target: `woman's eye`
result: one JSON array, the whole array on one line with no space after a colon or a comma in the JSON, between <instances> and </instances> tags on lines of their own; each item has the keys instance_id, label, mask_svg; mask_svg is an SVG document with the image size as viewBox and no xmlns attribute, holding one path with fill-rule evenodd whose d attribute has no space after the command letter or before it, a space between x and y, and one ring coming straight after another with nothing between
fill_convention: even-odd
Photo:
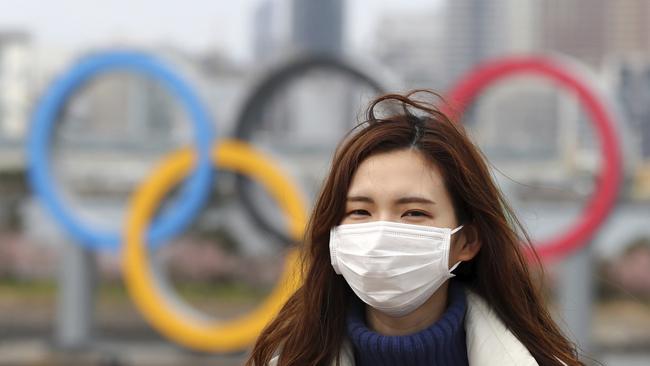
<instances>
[{"instance_id":1,"label":"woman's eye","mask_svg":"<svg viewBox=\"0 0 650 366\"><path fill-rule=\"evenodd\" d=\"M428 217L431 216L426 213L421 211L417 211L411 210L413 211L408 211L403 214L402 216L405 217Z\"/></svg>"},{"instance_id":2,"label":"woman's eye","mask_svg":"<svg viewBox=\"0 0 650 366\"><path fill-rule=\"evenodd\" d=\"M356 209L358 210L350 210L352 211L348 212L348 216L370 216L370 213L366 210L360 209Z\"/></svg>"}]
</instances>

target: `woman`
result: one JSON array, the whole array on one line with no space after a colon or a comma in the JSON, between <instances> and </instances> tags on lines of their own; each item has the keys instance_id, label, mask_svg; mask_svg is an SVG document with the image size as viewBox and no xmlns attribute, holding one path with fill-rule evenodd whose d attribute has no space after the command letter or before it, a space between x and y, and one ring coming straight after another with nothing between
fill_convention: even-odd
<instances>
[{"instance_id":1,"label":"woman","mask_svg":"<svg viewBox=\"0 0 650 366\"><path fill-rule=\"evenodd\" d=\"M410 95L384 95L370 104L365 122L352 131L337 149L330 173L316 203L306 235L304 254L304 282L260 336L248 361L248 365L494 365L580 365L575 348L563 335L551 318L540 293L533 282L521 242L530 247L530 240L493 181L483 156L470 141L461 125L454 123L434 106ZM384 118L378 115L380 106L400 107Z\"/></svg>"}]
</instances>

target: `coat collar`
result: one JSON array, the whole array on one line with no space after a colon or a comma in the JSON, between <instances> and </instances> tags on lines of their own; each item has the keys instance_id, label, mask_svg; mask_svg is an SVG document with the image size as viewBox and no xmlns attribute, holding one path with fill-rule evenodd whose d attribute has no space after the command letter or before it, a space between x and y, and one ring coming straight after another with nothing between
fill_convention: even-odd
<instances>
[{"instance_id":1,"label":"coat collar","mask_svg":"<svg viewBox=\"0 0 650 366\"><path fill-rule=\"evenodd\" d=\"M513 365L532 366L538 364L525 346L507 328L485 301L477 294L467 291L468 307L465 323L468 358L470 365L493 366L508 366Z\"/></svg>"}]
</instances>

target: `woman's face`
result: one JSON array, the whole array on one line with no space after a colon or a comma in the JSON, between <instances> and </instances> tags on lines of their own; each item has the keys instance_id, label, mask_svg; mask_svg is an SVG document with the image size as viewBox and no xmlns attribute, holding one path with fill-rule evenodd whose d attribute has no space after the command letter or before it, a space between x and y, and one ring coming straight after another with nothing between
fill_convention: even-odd
<instances>
[{"instance_id":1,"label":"woman's face","mask_svg":"<svg viewBox=\"0 0 650 366\"><path fill-rule=\"evenodd\" d=\"M390 221L411 224L454 228L458 225L451 199L438 168L425 159L419 151L411 149L405 149L372 155L361 163L353 177L347 196L346 209L342 224L361 223L375 221Z\"/></svg>"},{"instance_id":2,"label":"woman's face","mask_svg":"<svg viewBox=\"0 0 650 366\"><path fill-rule=\"evenodd\" d=\"M438 168L427 160L418 150L405 149L372 155L361 163L353 177L347 196L345 214L341 224L362 223L376 221L387 221L455 229L458 225L451 199ZM453 244L450 256L450 263L455 263L462 255L454 248L459 246ZM455 242L458 234L455 234L451 241Z\"/></svg>"}]
</instances>

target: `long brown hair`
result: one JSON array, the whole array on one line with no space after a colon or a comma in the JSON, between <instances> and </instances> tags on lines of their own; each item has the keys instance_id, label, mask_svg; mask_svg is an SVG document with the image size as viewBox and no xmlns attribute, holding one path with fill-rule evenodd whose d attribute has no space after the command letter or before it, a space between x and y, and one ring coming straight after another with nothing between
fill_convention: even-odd
<instances>
[{"instance_id":1,"label":"long brown hair","mask_svg":"<svg viewBox=\"0 0 650 366\"><path fill-rule=\"evenodd\" d=\"M461 124L453 122L432 103L415 98L416 91L405 95L389 94L375 99L368 108L367 120L352 130L337 148L330 171L315 205L307 230L303 250L303 284L287 302L277 316L260 335L246 365L266 366L275 353L280 352L279 365L328 365L339 358L340 350L345 337L345 317L349 299L354 295L342 276L336 275L330 263L329 242L329 230L340 223L344 214L347 191L356 170L362 161L373 154L407 148L415 148L439 167L460 223L473 226L482 244L480 251L472 260L460 265L457 278L486 301L510 330L523 343L540 365L581 365L574 345L568 341L551 318L539 289L532 280L527 259L522 250L522 242L532 250L530 238L494 183L484 157L467 136ZM387 117L379 117L380 105L389 108L383 110ZM540 266L539 258L535 258L536 264Z\"/></svg>"}]
</instances>

